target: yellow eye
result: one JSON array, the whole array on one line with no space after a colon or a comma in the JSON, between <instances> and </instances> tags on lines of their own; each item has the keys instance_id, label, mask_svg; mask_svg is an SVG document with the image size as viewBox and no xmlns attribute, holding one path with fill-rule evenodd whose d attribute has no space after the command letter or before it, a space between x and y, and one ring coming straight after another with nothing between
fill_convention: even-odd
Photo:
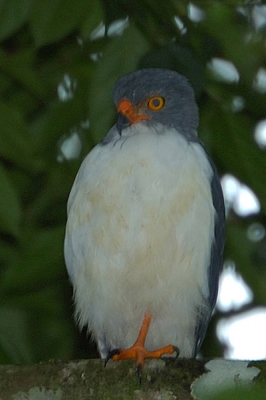
<instances>
[{"instance_id":1,"label":"yellow eye","mask_svg":"<svg viewBox=\"0 0 266 400\"><path fill-rule=\"evenodd\" d=\"M165 101L163 97L157 96L153 96L148 100L148 104L147 104L150 110L154 111L158 111L162 109L164 107Z\"/></svg>"}]
</instances>

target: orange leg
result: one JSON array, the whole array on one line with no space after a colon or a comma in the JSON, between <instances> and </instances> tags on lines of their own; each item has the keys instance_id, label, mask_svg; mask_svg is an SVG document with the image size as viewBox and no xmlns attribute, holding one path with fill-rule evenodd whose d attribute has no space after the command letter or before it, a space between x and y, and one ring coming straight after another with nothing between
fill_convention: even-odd
<instances>
[{"instance_id":1,"label":"orange leg","mask_svg":"<svg viewBox=\"0 0 266 400\"><path fill-rule=\"evenodd\" d=\"M151 320L151 314L145 314L139 334L137 339L135 343L130 348L126 349L117 349L110 353L110 355L106 361L110 358L116 361L126 359L132 358L136 359L136 363L138 372L141 377L141 372L143 367L145 358L159 358L163 355L168 354L173 354L174 352L179 353L179 349L172 345L168 345L162 348L152 351L147 351L144 346L149 327Z\"/></svg>"}]
</instances>

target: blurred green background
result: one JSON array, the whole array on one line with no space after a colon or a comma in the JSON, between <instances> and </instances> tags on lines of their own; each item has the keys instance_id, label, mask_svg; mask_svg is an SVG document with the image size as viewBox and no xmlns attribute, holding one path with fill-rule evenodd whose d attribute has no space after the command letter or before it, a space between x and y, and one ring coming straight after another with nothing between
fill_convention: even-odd
<instances>
[{"instance_id":1,"label":"blurred green background","mask_svg":"<svg viewBox=\"0 0 266 400\"><path fill-rule=\"evenodd\" d=\"M187 76L194 87L201 116L200 135L213 158L221 175L230 173L253 190L260 202L261 212L243 218L231 210L228 215L226 258L234 261L238 269L254 292L254 304L266 305L266 240L251 241L247 235L248 228L255 223L265 227L266 191L266 156L264 148L255 142L254 133L257 123L266 118L266 89L258 86L258 71L266 67L265 47L266 39L266 24L257 22L255 16L260 14L260 2L246 1L188 1L166 0L162 1L140 0L0 0L0 9L0 253L0 363L28 363L51 359L69 359L96 355L84 332L80 335L73 321L72 291L65 269L62 252L68 194L81 161L88 151L103 137L114 122L115 112L111 96L112 87L118 77L139 67L164 67L173 69ZM231 61L238 72L238 79L227 79L212 68L212 60L216 58ZM215 345L214 320L202 351L206 355L221 355L223 350Z\"/></svg>"}]
</instances>

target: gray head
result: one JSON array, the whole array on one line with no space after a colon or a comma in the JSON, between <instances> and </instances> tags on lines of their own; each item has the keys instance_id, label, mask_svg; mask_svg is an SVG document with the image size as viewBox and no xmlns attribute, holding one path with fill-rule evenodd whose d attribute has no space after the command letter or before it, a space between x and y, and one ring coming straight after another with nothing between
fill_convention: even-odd
<instances>
[{"instance_id":1,"label":"gray head","mask_svg":"<svg viewBox=\"0 0 266 400\"><path fill-rule=\"evenodd\" d=\"M118 110L123 112L123 121L120 114L120 119L117 124L120 133L123 127L128 126L132 123L140 121L148 125L152 125L156 123L160 123L165 126L177 129L179 133L184 135L189 140L197 140L198 115L198 108L194 96L194 91L186 78L174 71L156 68L142 69L126 75L120 78L115 85L113 92L113 97ZM125 112L121 104L122 100L128 100L124 103L130 104L130 109ZM131 115L137 116L137 120L132 120Z\"/></svg>"}]
</instances>

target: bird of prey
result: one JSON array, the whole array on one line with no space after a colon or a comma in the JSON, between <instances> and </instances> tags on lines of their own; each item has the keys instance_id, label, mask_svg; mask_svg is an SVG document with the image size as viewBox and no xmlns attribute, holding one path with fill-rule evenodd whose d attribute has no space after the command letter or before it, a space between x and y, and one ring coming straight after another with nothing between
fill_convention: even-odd
<instances>
[{"instance_id":1,"label":"bird of prey","mask_svg":"<svg viewBox=\"0 0 266 400\"><path fill-rule=\"evenodd\" d=\"M80 327L87 326L97 344L101 357L115 359L136 358L137 368L140 373L145 359L179 352L181 357L195 357L201 345L216 301L219 275L221 270L224 241L224 227L225 223L223 195L216 169L197 134L198 122L198 108L195 101L193 89L186 78L174 71L154 68L138 70L120 78L114 87L113 96L117 111L117 120L106 136L85 158L76 177L68 201L68 216L64 248L66 265L74 290L75 314Z\"/></svg>"}]
</instances>

